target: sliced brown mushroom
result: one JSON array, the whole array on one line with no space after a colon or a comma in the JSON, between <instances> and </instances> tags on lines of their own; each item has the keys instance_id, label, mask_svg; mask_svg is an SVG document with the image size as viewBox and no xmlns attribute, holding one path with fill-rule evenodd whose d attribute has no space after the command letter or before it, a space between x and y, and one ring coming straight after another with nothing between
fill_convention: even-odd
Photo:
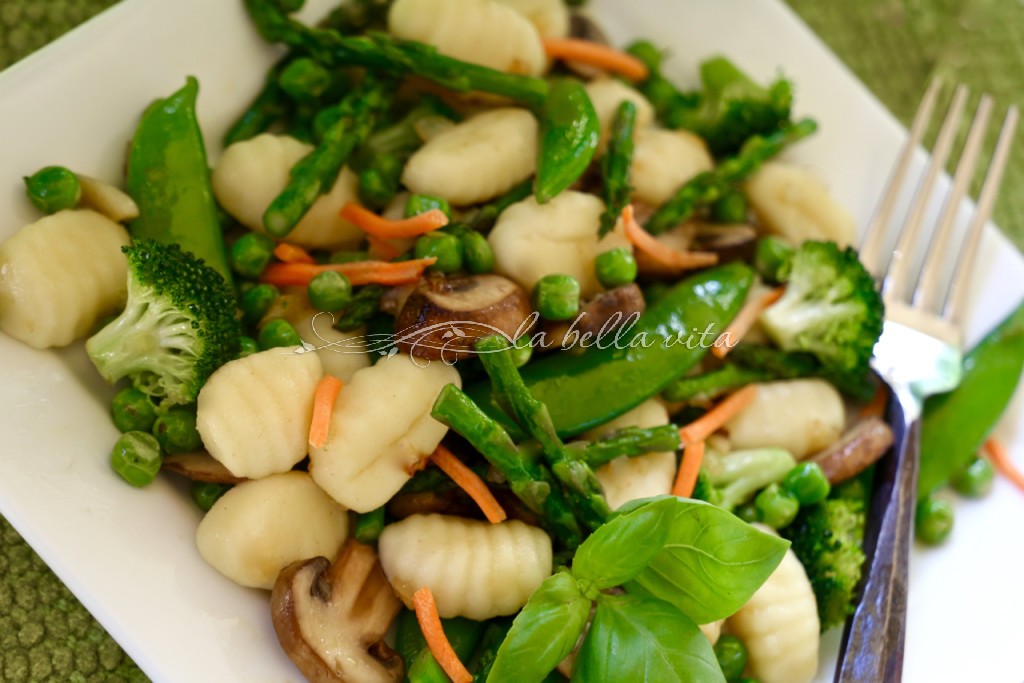
<instances>
[{"instance_id":1,"label":"sliced brown mushroom","mask_svg":"<svg viewBox=\"0 0 1024 683\"><path fill-rule=\"evenodd\" d=\"M398 682L404 679L404 664L400 656L384 643L384 637L402 605L383 573L375 551L371 547L349 540L333 564L323 556L294 563L283 569L273 588L271 604L274 627L281 645L292 661L311 683L375 683Z\"/></svg>"},{"instance_id":2,"label":"sliced brown mushroom","mask_svg":"<svg viewBox=\"0 0 1024 683\"><path fill-rule=\"evenodd\" d=\"M162 468L188 478L194 481L223 484L237 484L248 480L247 479L233 475L225 466L215 459L207 451L193 451L195 452L178 453L166 456L163 461Z\"/></svg>"},{"instance_id":3,"label":"sliced brown mushroom","mask_svg":"<svg viewBox=\"0 0 1024 683\"><path fill-rule=\"evenodd\" d=\"M690 221L658 235L655 239L676 251L690 251L709 252L717 254L719 263L751 257L756 243L757 235L755 228L745 224L718 224L699 221ZM677 278L683 271L666 265L653 259L641 251L637 251L636 257L640 274L647 278Z\"/></svg>"},{"instance_id":4,"label":"sliced brown mushroom","mask_svg":"<svg viewBox=\"0 0 1024 683\"><path fill-rule=\"evenodd\" d=\"M870 417L859 422L830 447L814 456L809 461L819 464L831 484L837 484L856 476L883 456L893 444L893 432L887 423L876 417Z\"/></svg>"},{"instance_id":5,"label":"sliced brown mushroom","mask_svg":"<svg viewBox=\"0 0 1024 683\"><path fill-rule=\"evenodd\" d=\"M549 349L561 347L572 348L583 348L600 344L611 344L614 333L617 329L636 320L645 309L645 303L642 292L636 284L631 283L598 294L582 306L578 315L574 320L554 323L545 323L542 329L544 336L538 339L541 349Z\"/></svg>"},{"instance_id":6,"label":"sliced brown mushroom","mask_svg":"<svg viewBox=\"0 0 1024 683\"><path fill-rule=\"evenodd\" d=\"M395 326L397 345L401 351L426 359L453 361L469 356L474 342L479 338L499 334L512 338L529 332L532 328L531 307L528 295L520 286L508 279L497 275L482 275L447 277L431 277L422 281L408 297L397 317Z\"/></svg>"}]
</instances>

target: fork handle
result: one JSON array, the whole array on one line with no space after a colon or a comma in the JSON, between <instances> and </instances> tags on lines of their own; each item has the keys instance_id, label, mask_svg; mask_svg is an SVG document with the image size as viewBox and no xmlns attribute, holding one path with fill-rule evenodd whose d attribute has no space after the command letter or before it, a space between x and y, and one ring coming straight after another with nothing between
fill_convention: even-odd
<instances>
[{"instance_id":1,"label":"fork handle","mask_svg":"<svg viewBox=\"0 0 1024 683\"><path fill-rule=\"evenodd\" d=\"M920 424L918 416L907 420L905 409L894 399L892 423L896 431L892 456L883 460L886 469L876 475L877 486L873 496L864 546L866 553L865 574L867 578L859 604L846 624L834 682L839 683L898 683L902 676L907 605L909 552L913 539L920 442Z\"/></svg>"}]
</instances>

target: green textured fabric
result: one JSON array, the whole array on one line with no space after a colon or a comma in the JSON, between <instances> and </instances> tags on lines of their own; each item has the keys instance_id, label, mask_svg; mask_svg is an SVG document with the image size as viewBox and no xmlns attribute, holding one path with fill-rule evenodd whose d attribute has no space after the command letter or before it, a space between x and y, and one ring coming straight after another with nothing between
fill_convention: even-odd
<instances>
[{"instance_id":1,"label":"green textured fabric","mask_svg":"<svg viewBox=\"0 0 1024 683\"><path fill-rule=\"evenodd\" d=\"M787 1L898 118L907 123L930 76L941 75L951 82L966 82L976 92L988 91L1001 106L1024 103L1024 4L1017 0L861 0L854 2L810 0ZM6 522L0 517L0 681L116 682L147 679ZM110 5L115 0L0 0L0 69L31 52ZM1019 247L1024 247L1024 144L1015 145L995 219Z\"/></svg>"}]
</instances>

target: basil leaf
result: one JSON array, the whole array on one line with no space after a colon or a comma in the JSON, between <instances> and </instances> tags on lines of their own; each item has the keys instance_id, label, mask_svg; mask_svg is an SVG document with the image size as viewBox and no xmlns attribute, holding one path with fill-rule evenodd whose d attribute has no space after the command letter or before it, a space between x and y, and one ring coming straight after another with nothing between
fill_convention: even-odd
<instances>
[{"instance_id":1,"label":"basil leaf","mask_svg":"<svg viewBox=\"0 0 1024 683\"><path fill-rule=\"evenodd\" d=\"M694 621L670 604L653 598L627 594L616 596L602 595L586 637L578 654L571 679L573 683L594 683L600 681L647 681L691 683L726 683L711 645Z\"/></svg>"},{"instance_id":2,"label":"basil leaf","mask_svg":"<svg viewBox=\"0 0 1024 683\"><path fill-rule=\"evenodd\" d=\"M731 513L702 501L666 497L654 500L671 500L673 509L664 519L668 528L664 546L650 560L647 566L625 585L628 591L652 596L671 603L697 623L707 623L732 615L756 592L782 560L789 546L788 542L776 536L760 532Z\"/></svg>"},{"instance_id":3,"label":"basil leaf","mask_svg":"<svg viewBox=\"0 0 1024 683\"><path fill-rule=\"evenodd\" d=\"M600 527L579 546L573 560L572 573L577 579L593 585L598 591L620 585L634 578L664 545L668 529L665 518L673 516L672 498L662 498L650 503L632 506L626 513L616 515Z\"/></svg>"},{"instance_id":4,"label":"basil leaf","mask_svg":"<svg viewBox=\"0 0 1024 683\"><path fill-rule=\"evenodd\" d=\"M488 683L538 681L555 668L562 659L571 652L585 628L590 612L591 600L583 595L572 575L564 570L549 577L536 589L515 619L507 636L500 647L487 679Z\"/></svg>"}]
</instances>

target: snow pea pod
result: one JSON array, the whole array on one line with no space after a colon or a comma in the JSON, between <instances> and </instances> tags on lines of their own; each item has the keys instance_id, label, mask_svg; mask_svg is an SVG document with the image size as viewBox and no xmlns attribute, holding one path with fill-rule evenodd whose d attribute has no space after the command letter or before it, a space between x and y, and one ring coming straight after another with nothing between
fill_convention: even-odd
<instances>
[{"instance_id":1,"label":"snow pea pod","mask_svg":"<svg viewBox=\"0 0 1024 683\"><path fill-rule=\"evenodd\" d=\"M583 85L574 79L560 78L551 81L549 91L541 110L541 143L538 155L537 172L534 191L538 203L545 203L576 182L588 167L596 151L599 137L599 122L593 105Z\"/></svg>"},{"instance_id":2,"label":"snow pea pod","mask_svg":"<svg viewBox=\"0 0 1024 683\"><path fill-rule=\"evenodd\" d=\"M926 402L923 415L921 441L921 464L918 489L919 499L923 499L950 480L953 475L969 463L1001 416L1012 397L1024 369L1024 301L1015 310L968 353L964 361L964 371L960 385L952 392L932 397Z\"/></svg>"},{"instance_id":3,"label":"snow pea pod","mask_svg":"<svg viewBox=\"0 0 1024 683\"><path fill-rule=\"evenodd\" d=\"M178 243L182 249L204 260L230 283L231 275L210 182L210 175L203 139L195 114L198 80L189 76L185 86L165 99L157 100L145 110L130 145L127 174L127 190L139 207L139 217L129 225L133 239L150 239L165 243Z\"/></svg>"},{"instance_id":4,"label":"snow pea pod","mask_svg":"<svg viewBox=\"0 0 1024 683\"><path fill-rule=\"evenodd\" d=\"M533 396L546 405L559 436L568 437L613 419L660 392L697 363L742 306L754 275L746 264L734 262L700 272L675 285L656 302L631 326L622 328L615 334L589 339L590 346L582 353L557 353L529 363L521 371L522 377ZM508 429L515 439L522 437L522 433L505 414L491 395L491 388L486 381L469 385L466 391L485 412Z\"/></svg>"}]
</instances>

